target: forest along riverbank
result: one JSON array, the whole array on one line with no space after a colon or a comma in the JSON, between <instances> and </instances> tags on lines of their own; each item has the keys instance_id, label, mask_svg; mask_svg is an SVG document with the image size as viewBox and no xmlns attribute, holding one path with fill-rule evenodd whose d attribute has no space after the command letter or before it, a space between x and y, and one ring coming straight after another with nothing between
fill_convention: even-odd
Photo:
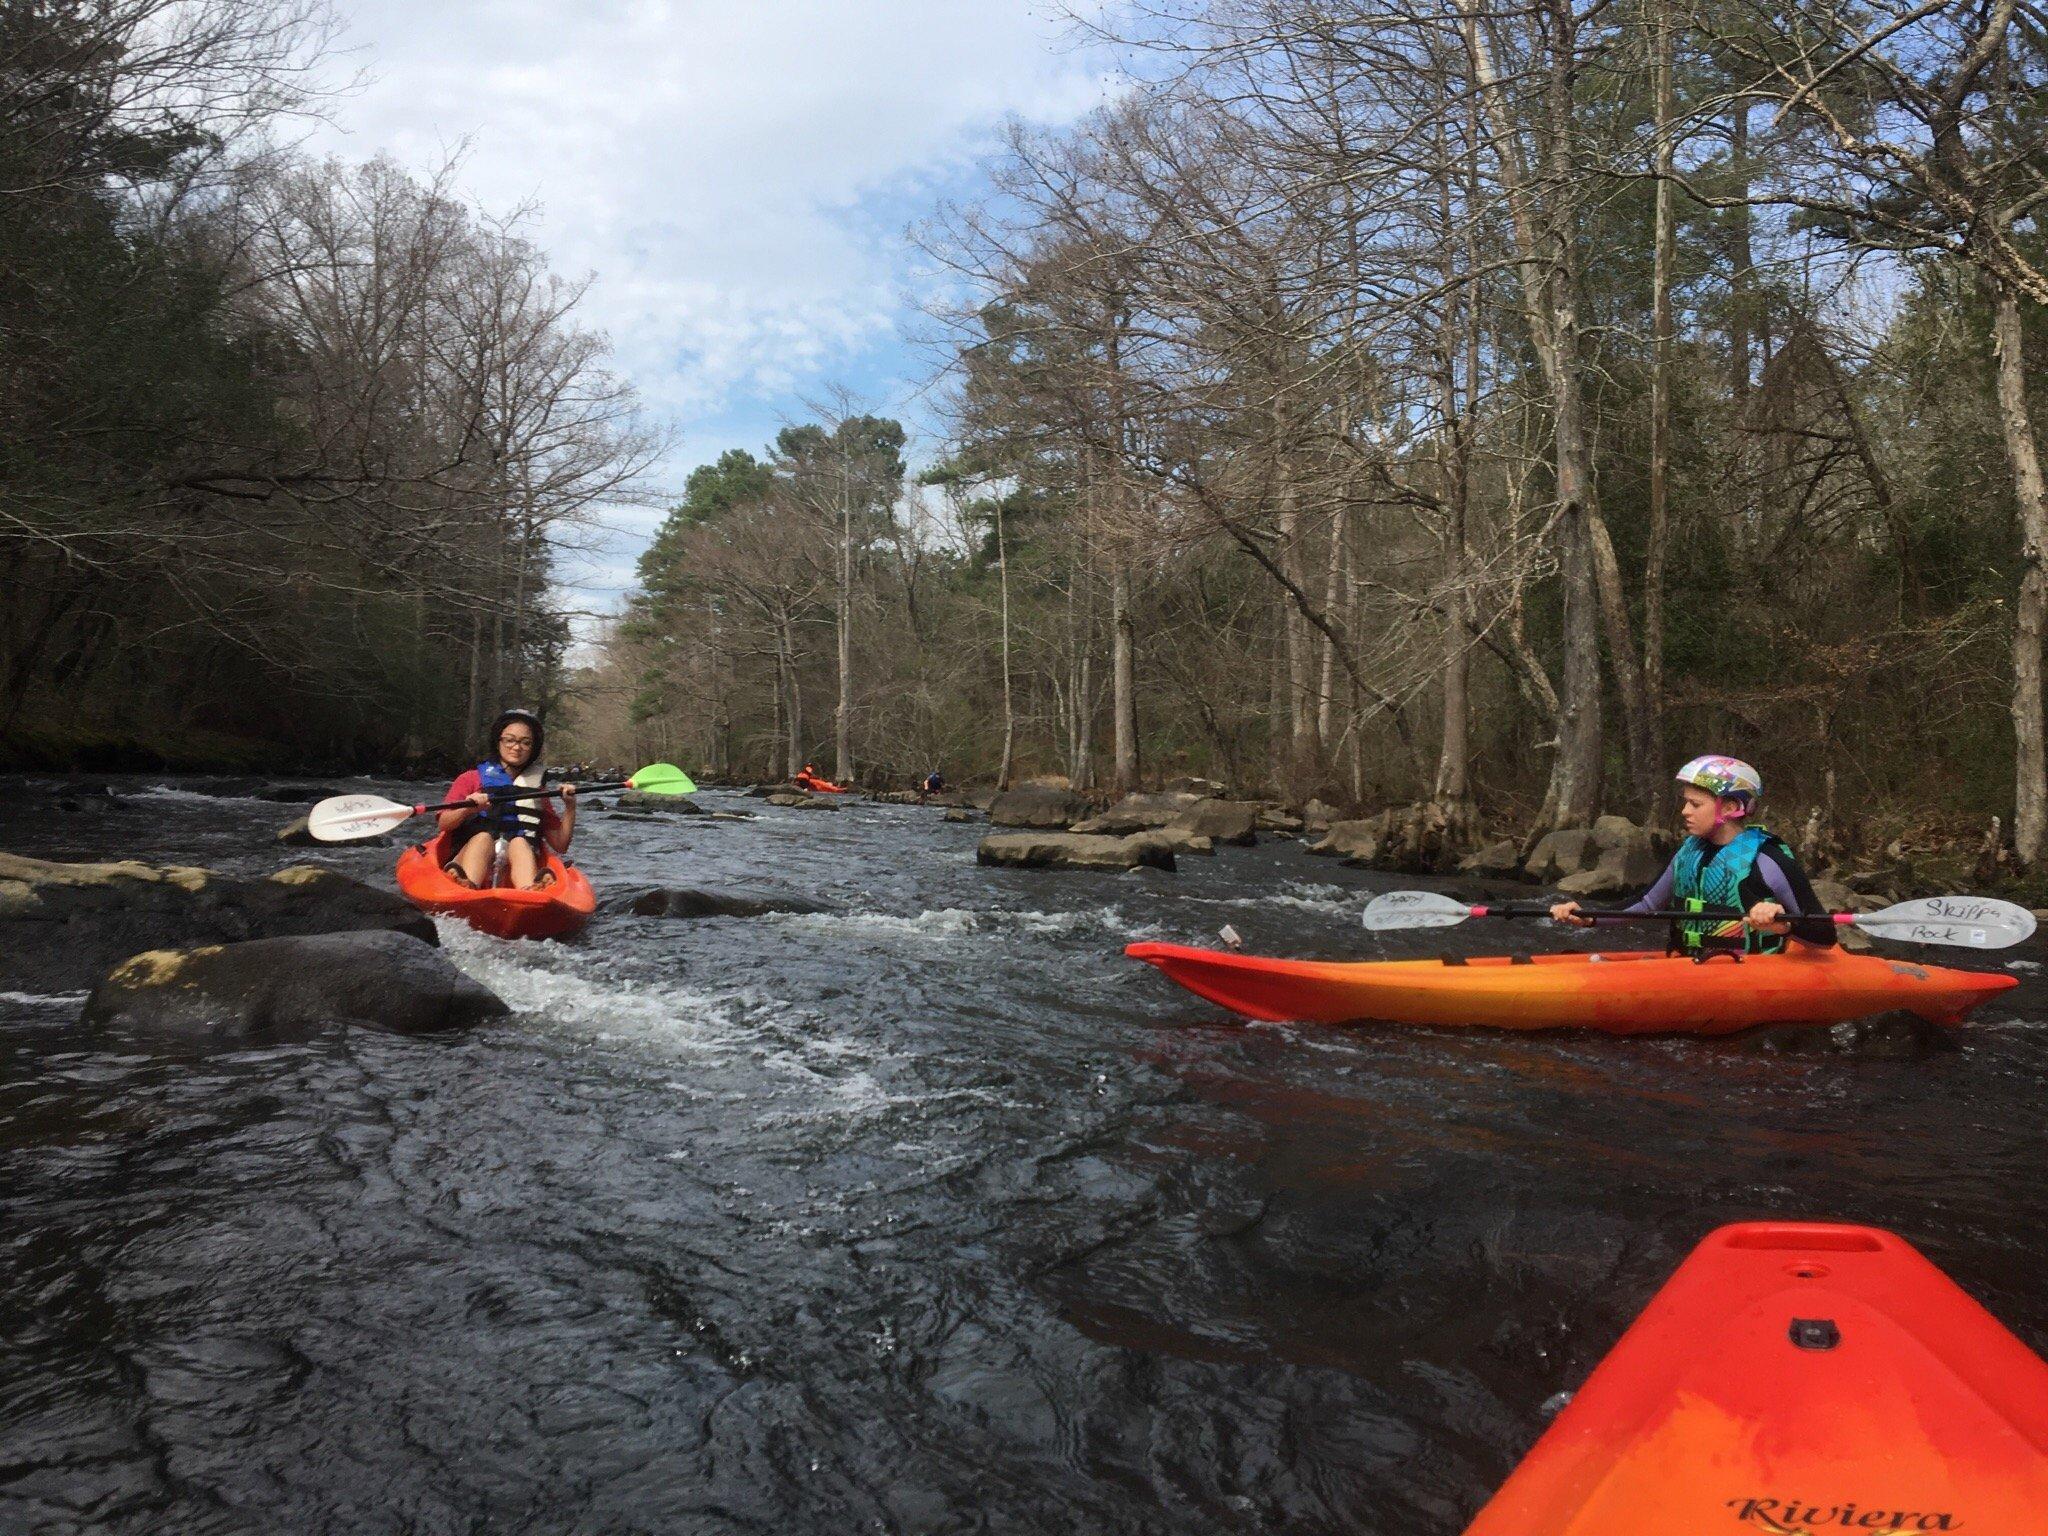
<instances>
[{"instance_id":1,"label":"forest along riverbank","mask_svg":"<svg viewBox=\"0 0 2048 1536\"><path fill-rule=\"evenodd\" d=\"M857 803L831 814L706 793L754 821L585 819L576 849L607 905L580 942L512 947L443 925L449 952L517 1011L453 1039L350 1030L254 1049L173 1049L78 1026L78 996L0 996L0 1402L0 1528L60 1531L644 1528L840 1530L1317 1528L1456 1533L1540 1430L1545 1399L1576 1384L1679 1258L1716 1222L1763 1215L1872 1221L1905 1234L2036 1349L2048 1349L2048 1289L2033 1242L2048 1220L2048 1154L2034 1128L2048 1083L2048 1008L2032 944L2006 958L2023 984L1955 1035L1957 1049L1910 1061L1776 1054L1752 1042L1238 1026L1119 954L1135 938L1205 943L1228 921L1254 951L1352 959L1396 951L1359 930L1362 900L1392 884L1272 840L1163 873L1071 874L977 869L981 824L947 824L936 810ZM0 848L50 858L143 856L253 874L311 860L387 886L395 847L278 850L269 839L291 812L241 781L119 779L111 798L52 780L8 784ZM826 912L693 920L630 916L625 901L655 885L809 898ZM1481 953L1504 936L1471 929L1429 935L1428 952Z\"/></svg>"}]
</instances>

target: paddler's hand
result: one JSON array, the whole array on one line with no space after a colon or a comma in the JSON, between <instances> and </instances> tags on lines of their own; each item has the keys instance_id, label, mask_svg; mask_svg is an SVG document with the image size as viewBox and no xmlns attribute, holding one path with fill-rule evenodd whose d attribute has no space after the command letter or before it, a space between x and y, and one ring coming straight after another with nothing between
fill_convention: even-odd
<instances>
[{"instance_id":1,"label":"paddler's hand","mask_svg":"<svg viewBox=\"0 0 2048 1536\"><path fill-rule=\"evenodd\" d=\"M565 803L573 801L577 793L577 786L571 782L559 786L559 792Z\"/></svg>"},{"instance_id":2,"label":"paddler's hand","mask_svg":"<svg viewBox=\"0 0 2048 1536\"><path fill-rule=\"evenodd\" d=\"M1571 926L1589 928L1594 926L1593 920L1581 913L1580 904L1576 901L1564 901L1551 905L1550 916L1553 921Z\"/></svg>"},{"instance_id":3,"label":"paddler's hand","mask_svg":"<svg viewBox=\"0 0 2048 1536\"><path fill-rule=\"evenodd\" d=\"M1785 920L1785 910L1781 904L1774 901L1761 901L1751 908L1745 918L1747 925L1754 930L1774 934L1782 934L1791 932L1791 923Z\"/></svg>"},{"instance_id":4,"label":"paddler's hand","mask_svg":"<svg viewBox=\"0 0 2048 1536\"><path fill-rule=\"evenodd\" d=\"M479 810L489 810L493 803L490 794L484 790L479 790L466 797L467 802Z\"/></svg>"}]
</instances>

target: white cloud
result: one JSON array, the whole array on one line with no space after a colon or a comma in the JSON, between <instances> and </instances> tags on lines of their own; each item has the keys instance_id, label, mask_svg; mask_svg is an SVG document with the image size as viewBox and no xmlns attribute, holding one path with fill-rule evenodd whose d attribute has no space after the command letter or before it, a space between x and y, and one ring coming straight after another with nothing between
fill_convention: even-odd
<instances>
[{"instance_id":1,"label":"white cloud","mask_svg":"<svg viewBox=\"0 0 2048 1536\"><path fill-rule=\"evenodd\" d=\"M619 363L652 405L681 419L794 405L791 396L866 349L894 347L909 263L900 228L939 187L959 184L1003 116L1069 121L1103 98L1101 62L1066 47L1060 28L1026 0L578 0L491 0L463 5L361 0L350 9L350 39L375 83L340 106L338 135L324 135L319 146L354 158L382 152L422 168L465 145L459 185L490 209L538 205L537 238L565 274L596 273L587 318L611 334Z\"/></svg>"}]
</instances>

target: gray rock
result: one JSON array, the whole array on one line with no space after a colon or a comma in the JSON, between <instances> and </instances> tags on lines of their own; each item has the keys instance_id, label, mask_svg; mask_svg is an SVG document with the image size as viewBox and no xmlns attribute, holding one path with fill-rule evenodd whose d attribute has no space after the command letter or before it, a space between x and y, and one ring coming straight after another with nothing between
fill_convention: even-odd
<instances>
[{"instance_id":1,"label":"gray rock","mask_svg":"<svg viewBox=\"0 0 2048 1536\"><path fill-rule=\"evenodd\" d=\"M1304 818L1277 807L1268 806L1261 809L1258 818L1258 829L1288 835L1294 835L1302 833L1306 824Z\"/></svg>"},{"instance_id":2,"label":"gray rock","mask_svg":"<svg viewBox=\"0 0 2048 1536\"><path fill-rule=\"evenodd\" d=\"M1341 819L1341 813L1334 807L1318 799L1311 799L1303 809L1302 818L1306 831L1324 831Z\"/></svg>"},{"instance_id":3,"label":"gray rock","mask_svg":"<svg viewBox=\"0 0 2048 1536\"><path fill-rule=\"evenodd\" d=\"M1073 824L1071 828L1075 833L1121 835L1166 826L1200 803L1202 798L1191 793L1167 791L1158 793L1139 793L1128 795L1104 811Z\"/></svg>"},{"instance_id":4,"label":"gray rock","mask_svg":"<svg viewBox=\"0 0 2048 1536\"><path fill-rule=\"evenodd\" d=\"M1555 889L1561 894L1580 899L1618 895L1633 888L1618 870L1603 863L1589 870L1583 870L1566 876L1555 882Z\"/></svg>"},{"instance_id":5,"label":"gray rock","mask_svg":"<svg viewBox=\"0 0 2048 1536\"><path fill-rule=\"evenodd\" d=\"M1554 831L1545 835L1532 851L1524 870L1529 879L1548 884L1590 868L1596 861L1596 846L1591 829L1576 828Z\"/></svg>"},{"instance_id":6,"label":"gray rock","mask_svg":"<svg viewBox=\"0 0 2048 1536\"><path fill-rule=\"evenodd\" d=\"M1130 834L1130 839L1154 848L1161 848L1174 855L1214 856L1214 841L1210 838L1178 825L1173 825Z\"/></svg>"},{"instance_id":7,"label":"gray rock","mask_svg":"<svg viewBox=\"0 0 2048 1536\"><path fill-rule=\"evenodd\" d=\"M355 932L261 939L189 949L159 949L133 956L112 971L91 992L82 1017L85 1022L232 1041L279 1037L340 1022L411 1035L460 1028L509 1011L500 998L456 968L441 951L405 933Z\"/></svg>"},{"instance_id":8,"label":"gray rock","mask_svg":"<svg viewBox=\"0 0 2048 1536\"><path fill-rule=\"evenodd\" d=\"M119 962L141 951L277 937L371 930L395 930L434 945L433 921L393 892L378 890L328 868L294 865L266 878L233 877L198 867L148 865L140 862L63 863L0 853L0 989L51 992L88 989Z\"/></svg>"},{"instance_id":9,"label":"gray rock","mask_svg":"<svg viewBox=\"0 0 2048 1536\"><path fill-rule=\"evenodd\" d=\"M946 810L942 819L949 823L968 823L980 819L976 813L966 809L956 807Z\"/></svg>"},{"instance_id":10,"label":"gray rock","mask_svg":"<svg viewBox=\"0 0 2048 1536\"><path fill-rule=\"evenodd\" d=\"M1460 859L1457 867L1459 872L1489 876L1509 876L1518 872L1521 866L1519 846L1512 840L1500 840Z\"/></svg>"},{"instance_id":11,"label":"gray rock","mask_svg":"<svg viewBox=\"0 0 2048 1536\"><path fill-rule=\"evenodd\" d=\"M1321 840L1309 846L1306 851L1312 854L1353 859L1368 863L1378 855L1384 832L1384 816L1340 821L1329 826Z\"/></svg>"},{"instance_id":12,"label":"gray rock","mask_svg":"<svg viewBox=\"0 0 2048 1536\"><path fill-rule=\"evenodd\" d=\"M1097 870L1119 870L1143 866L1169 870L1176 868L1173 853L1162 847L1145 843L1142 834L1126 837L1064 833L1010 833L988 835L979 846L976 860L983 865L1035 869L1055 868Z\"/></svg>"},{"instance_id":13,"label":"gray rock","mask_svg":"<svg viewBox=\"0 0 2048 1536\"><path fill-rule=\"evenodd\" d=\"M686 816L707 814L705 809L697 804L691 795L666 795L627 790L617 796L616 808L622 810L661 812Z\"/></svg>"},{"instance_id":14,"label":"gray rock","mask_svg":"<svg viewBox=\"0 0 2048 1536\"><path fill-rule=\"evenodd\" d=\"M993 825L1041 829L1066 829L1089 815L1090 807L1085 799L1069 789L1040 785L1022 785L996 796L989 808L990 820Z\"/></svg>"},{"instance_id":15,"label":"gray rock","mask_svg":"<svg viewBox=\"0 0 2048 1536\"><path fill-rule=\"evenodd\" d=\"M777 807L830 810L835 811L841 808L839 802L834 796L814 794L799 790L790 792L776 792L766 796L766 803Z\"/></svg>"},{"instance_id":16,"label":"gray rock","mask_svg":"<svg viewBox=\"0 0 2048 1536\"><path fill-rule=\"evenodd\" d=\"M838 910L832 906L801 897L777 894L756 896L691 888L657 888L638 893L627 900L626 909L635 915L680 919L719 917L754 917L777 913L816 914Z\"/></svg>"},{"instance_id":17,"label":"gray rock","mask_svg":"<svg viewBox=\"0 0 2048 1536\"><path fill-rule=\"evenodd\" d=\"M1255 802L1212 799L1200 800L1173 820L1171 827L1208 838L1213 842L1247 846L1255 844L1261 807Z\"/></svg>"}]
</instances>

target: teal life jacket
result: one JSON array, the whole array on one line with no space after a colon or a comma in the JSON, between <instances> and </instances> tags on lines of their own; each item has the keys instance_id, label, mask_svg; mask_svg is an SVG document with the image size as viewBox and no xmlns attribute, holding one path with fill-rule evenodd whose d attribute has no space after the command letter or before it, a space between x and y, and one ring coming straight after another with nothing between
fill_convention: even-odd
<instances>
[{"instance_id":1,"label":"teal life jacket","mask_svg":"<svg viewBox=\"0 0 2048 1536\"><path fill-rule=\"evenodd\" d=\"M1754 868L1759 853L1767 846L1782 846L1773 835L1761 828L1749 827L1718 849L1696 837L1687 837L1673 861L1674 895L1678 905L1687 910L1744 909L1740 886ZM1677 922L1674 926L1676 946L1681 952L1695 955L1713 952L1776 953L1786 949L1787 937L1751 929L1738 918Z\"/></svg>"}]
</instances>

